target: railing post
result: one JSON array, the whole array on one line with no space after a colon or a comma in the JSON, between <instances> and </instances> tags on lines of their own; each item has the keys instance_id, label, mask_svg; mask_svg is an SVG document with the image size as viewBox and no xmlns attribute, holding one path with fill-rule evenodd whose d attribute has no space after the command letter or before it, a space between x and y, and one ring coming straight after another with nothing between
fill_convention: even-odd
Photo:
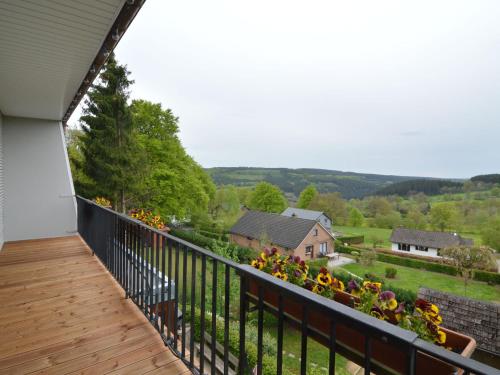
<instances>
[{"instance_id":1,"label":"railing post","mask_svg":"<svg viewBox=\"0 0 500 375\"><path fill-rule=\"evenodd\" d=\"M247 304L246 297L246 277L242 275L240 277L240 331L239 354L239 362L238 375L245 375L246 365L245 338L246 332L245 333L246 319L246 308Z\"/></svg>"}]
</instances>

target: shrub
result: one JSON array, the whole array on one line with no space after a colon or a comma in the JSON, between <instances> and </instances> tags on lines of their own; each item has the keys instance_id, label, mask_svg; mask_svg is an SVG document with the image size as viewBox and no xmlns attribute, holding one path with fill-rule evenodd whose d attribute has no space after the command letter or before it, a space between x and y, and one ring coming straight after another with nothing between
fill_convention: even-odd
<instances>
[{"instance_id":1,"label":"shrub","mask_svg":"<svg viewBox=\"0 0 500 375\"><path fill-rule=\"evenodd\" d=\"M264 332L263 339L263 357L262 361L263 367L263 373L266 375L272 375L276 374L276 351L277 345L276 341L268 332ZM257 362L257 347L256 343L257 333L257 327L251 324L247 324L245 329L246 333L245 348L248 366L253 369ZM239 357L239 339L240 335L239 326L239 322L235 321L231 321L229 325L229 350L234 356ZM199 342L201 335L201 314L199 308L195 308L195 316L193 329L195 340ZM216 316L216 340L222 344L224 341L224 321L222 317ZM211 312L205 312L205 332L211 335L212 317ZM185 318L187 322L191 322L190 315L190 307L185 308L187 313Z\"/></svg>"},{"instance_id":2,"label":"shrub","mask_svg":"<svg viewBox=\"0 0 500 375\"><path fill-rule=\"evenodd\" d=\"M254 259L257 253L254 249L243 247L224 241L220 241L215 239L209 238L195 231L186 231L174 229L170 233L172 235L194 244L201 247L215 252L220 255L241 263L249 264L252 259ZM220 252L221 247L224 251Z\"/></svg>"},{"instance_id":3,"label":"shrub","mask_svg":"<svg viewBox=\"0 0 500 375\"><path fill-rule=\"evenodd\" d=\"M397 273L397 269L392 267L388 267L386 268L385 269L385 276L388 278L393 279L395 278Z\"/></svg>"},{"instance_id":4,"label":"shrub","mask_svg":"<svg viewBox=\"0 0 500 375\"><path fill-rule=\"evenodd\" d=\"M377 258L377 255L375 251L371 250L366 250L368 251L365 251L361 254L360 259L361 264L365 266L372 266Z\"/></svg>"},{"instance_id":5,"label":"shrub","mask_svg":"<svg viewBox=\"0 0 500 375\"><path fill-rule=\"evenodd\" d=\"M490 272L485 271L475 270L473 274L473 278L474 280L486 282L491 285L500 285L500 273L496 273Z\"/></svg>"},{"instance_id":6,"label":"shrub","mask_svg":"<svg viewBox=\"0 0 500 375\"><path fill-rule=\"evenodd\" d=\"M352 250L351 255L355 257L355 259L356 263L360 263L360 253L357 251L353 251Z\"/></svg>"}]
</instances>

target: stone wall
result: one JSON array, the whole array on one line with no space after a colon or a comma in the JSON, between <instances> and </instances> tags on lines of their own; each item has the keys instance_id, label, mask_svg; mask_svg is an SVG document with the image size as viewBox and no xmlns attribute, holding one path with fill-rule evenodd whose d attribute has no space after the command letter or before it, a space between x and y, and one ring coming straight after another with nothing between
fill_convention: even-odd
<instances>
[{"instance_id":1,"label":"stone wall","mask_svg":"<svg viewBox=\"0 0 500 375\"><path fill-rule=\"evenodd\" d=\"M492 303L475 300L446 293L426 288L419 288L418 297L425 299L435 304L439 307L443 320L443 326L450 329L457 331L472 337L477 341L478 348L500 355L500 305Z\"/></svg>"}]
</instances>

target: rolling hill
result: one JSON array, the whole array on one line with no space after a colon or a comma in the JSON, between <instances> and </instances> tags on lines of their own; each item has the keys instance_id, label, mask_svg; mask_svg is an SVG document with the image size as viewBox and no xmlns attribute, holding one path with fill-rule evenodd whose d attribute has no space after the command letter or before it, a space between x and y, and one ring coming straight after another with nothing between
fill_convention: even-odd
<instances>
[{"instance_id":1,"label":"rolling hill","mask_svg":"<svg viewBox=\"0 0 500 375\"><path fill-rule=\"evenodd\" d=\"M417 177L388 175L369 174L319 169L303 169L269 168L229 167L217 167L205 169L217 185L223 185L232 184L238 186L253 186L262 181L266 181L279 186L290 197L297 197L304 188L310 184L314 184L320 192L340 192L345 199L358 198L373 194L380 190L394 183L415 179Z\"/></svg>"}]
</instances>

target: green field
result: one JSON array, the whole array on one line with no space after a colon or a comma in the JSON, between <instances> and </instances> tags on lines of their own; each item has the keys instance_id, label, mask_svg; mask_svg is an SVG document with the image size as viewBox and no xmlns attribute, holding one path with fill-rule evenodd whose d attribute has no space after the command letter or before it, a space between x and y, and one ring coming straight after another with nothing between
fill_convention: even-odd
<instances>
[{"instance_id":1,"label":"green field","mask_svg":"<svg viewBox=\"0 0 500 375\"><path fill-rule=\"evenodd\" d=\"M284 373L295 374L300 374L300 368L301 362L299 361L301 354L301 333L295 329L288 326L284 326L283 351L284 349L283 360ZM307 344L307 366L310 372L314 368L320 373L326 374L329 364L329 350L324 346L309 338ZM335 373L341 375L345 375L349 374L346 369L347 360L343 357L337 354L336 356L335 369ZM266 329L273 337L277 338L277 328L266 326Z\"/></svg>"},{"instance_id":2,"label":"green field","mask_svg":"<svg viewBox=\"0 0 500 375\"><path fill-rule=\"evenodd\" d=\"M391 243L389 240L393 229L378 228L366 227L360 227L340 226L334 225L333 230L343 233L345 235L363 235L365 238L364 246L372 246L371 237L376 236L384 241L378 246L384 248L391 248ZM466 238L473 238L475 245L481 245L481 236L477 234L460 232L460 235Z\"/></svg>"},{"instance_id":3,"label":"green field","mask_svg":"<svg viewBox=\"0 0 500 375\"><path fill-rule=\"evenodd\" d=\"M380 246L387 248L390 248L391 244L389 241L392 231L391 229L377 228L365 227L361 227L339 226L335 225L333 228L334 231L340 232L347 236L350 235L363 235L365 238L365 245L370 246L373 244L370 241L372 236L375 236L383 240L382 244Z\"/></svg>"},{"instance_id":4,"label":"green field","mask_svg":"<svg viewBox=\"0 0 500 375\"><path fill-rule=\"evenodd\" d=\"M486 301L500 302L500 286L491 286L485 283L471 280L468 284L466 292L464 286L463 279L456 277L438 273L380 262L375 262L373 266L364 266L358 263L354 263L342 266L340 269L344 269L357 275L363 277L365 273L372 273L381 278L385 278L385 268L390 267L397 268L397 275L395 279L385 279L387 285L392 285L417 292L420 287L427 287L438 290L475 299Z\"/></svg>"}]
</instances>

